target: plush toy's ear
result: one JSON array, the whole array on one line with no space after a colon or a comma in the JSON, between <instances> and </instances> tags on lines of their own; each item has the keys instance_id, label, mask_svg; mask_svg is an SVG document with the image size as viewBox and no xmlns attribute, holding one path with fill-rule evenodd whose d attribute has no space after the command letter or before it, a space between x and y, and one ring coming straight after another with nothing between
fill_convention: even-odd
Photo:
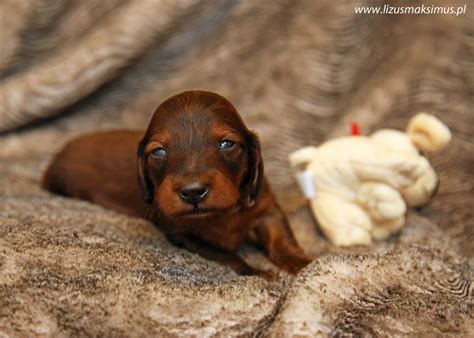
<instances>
[{"instance_id":1,"label":"plush toy's ear","mask_svg":"<svg viewBox=\"0 0 474 338\"><path fill-rule=\"evenodd\" d=\"M264 175L263 161L262 160L259 140L255 134L250 131L247 138L248 156L248 170L241 187L243 204L246 207L250 207L254 205L262 190L263 189Z\"/></svg>"},{"instance_id":2,"label":"plush toy's ear","mask_svg":"<svg viewBox=\"0 0 474 338\"><path fill-rule=\"evenodd\" d=\"M146 143L144 139L138 144L137 153L137 175L139 187L142 197L146 203L150 204L152 201L154 192L153 185L147 174L145 166L145 157L144 150Z\"/></svg>"},{"instance_id":3,"label":"plush toy's ear","mask_svg":"<svg viewBox=\"0 0 474 338\"><path fill-rule=\"evenodd\" d=\"M419 113L410 119L407 128L407 133L412 142L421 150L426 153L433 153L444 149L450 141L452 136L449 128L438 119L435 116L424 113Z\"/></svg>"}]
</instances>

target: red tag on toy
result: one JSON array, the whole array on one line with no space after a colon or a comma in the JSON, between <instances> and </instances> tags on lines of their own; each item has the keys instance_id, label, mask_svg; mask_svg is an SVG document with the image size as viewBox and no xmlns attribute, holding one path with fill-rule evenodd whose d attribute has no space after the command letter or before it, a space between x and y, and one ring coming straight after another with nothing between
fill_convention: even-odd
<instances>
[{"instance_id":1,"label":"red tag on toy","mask_svg":"<svg viewBox=\"0 0 474 338\"><path fill-rule=\"evenodd\" d=\"M351 124L351 135L354 136L359 136L360 134L360 129L357 123L353 122Z\"/></svg>"}]
</instances>

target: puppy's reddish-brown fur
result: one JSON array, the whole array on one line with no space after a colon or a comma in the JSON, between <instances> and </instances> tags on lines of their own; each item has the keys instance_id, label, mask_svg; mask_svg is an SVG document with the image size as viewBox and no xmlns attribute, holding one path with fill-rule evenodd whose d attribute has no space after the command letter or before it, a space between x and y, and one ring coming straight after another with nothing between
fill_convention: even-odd
<instances>
[{"instance_id":1,"label":"puppy's reddish-brown fur","mask_svg":"<svg viewBox=\"0 0 474 338\"><path fill-rule=\"evenodd\" d=\"M152 220L173 241L178 242L185 236L192 236L226 252L236 252L243 242L247 240L260 245L275 264L288 271L295 272L305 266L310 260L298 246L282 211L276 202L264 177L259 142L254 133L248 130L233 105L224 98L216 94L202 91L188 91L169 98L157 108L145 133L132 131L116 131L86 135L73 140L55 158L45 174L43 184L46 189L64 195L87 200L135 216L145 217ZM234 264L224 259L226 263L239 270Z\"/></svg>"}]
</instances>

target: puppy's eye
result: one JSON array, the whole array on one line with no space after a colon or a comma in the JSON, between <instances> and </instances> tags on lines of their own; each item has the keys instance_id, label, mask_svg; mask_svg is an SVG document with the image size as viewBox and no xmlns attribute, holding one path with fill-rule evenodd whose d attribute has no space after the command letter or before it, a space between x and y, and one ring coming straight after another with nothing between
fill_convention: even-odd
<instances>
[{"instance_id":1,"label":"puppy's eye","mask_svg":"<svg viewBox=\"0 0 474 338\"><path fill-rule=\"evenodd\" d=\"M229 140L225 139L227 140L222 140L219 144L219 149L229 149L233 147L234 147L235 143L234 141Z\"/></svg>"},{"instance_id":2,"label":"puppy's eye","mask_svg":"<svg viewBox=\"0 0 474 338\"><path fill-rule=\"evenodd\" d=\"M162 147L158 147L160 148L153 149L150 153L153 157L159 157L157 158L165 157L167 155L167 151Z\"/></svg>"}]
</instances>

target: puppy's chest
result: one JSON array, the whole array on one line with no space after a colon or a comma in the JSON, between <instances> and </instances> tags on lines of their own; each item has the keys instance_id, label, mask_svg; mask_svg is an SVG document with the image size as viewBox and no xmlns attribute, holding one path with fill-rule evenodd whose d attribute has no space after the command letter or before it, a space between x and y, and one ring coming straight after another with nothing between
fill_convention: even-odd
<instances>
[{"instance_id":1,"label":"puppy's chest","mask_svg":"<svg viewBox=\"0 0 474 338\"><path fill-rule=\"evenodd\" d=\"M210 244L222 249L230 251L234 251L238 249L246 235L249 227L246 221L245 215L241 214L236 214L234 215L226 215L217 221L204 225L190 229L192 235L199 237Z\"/></svg>"}]
</instances>

